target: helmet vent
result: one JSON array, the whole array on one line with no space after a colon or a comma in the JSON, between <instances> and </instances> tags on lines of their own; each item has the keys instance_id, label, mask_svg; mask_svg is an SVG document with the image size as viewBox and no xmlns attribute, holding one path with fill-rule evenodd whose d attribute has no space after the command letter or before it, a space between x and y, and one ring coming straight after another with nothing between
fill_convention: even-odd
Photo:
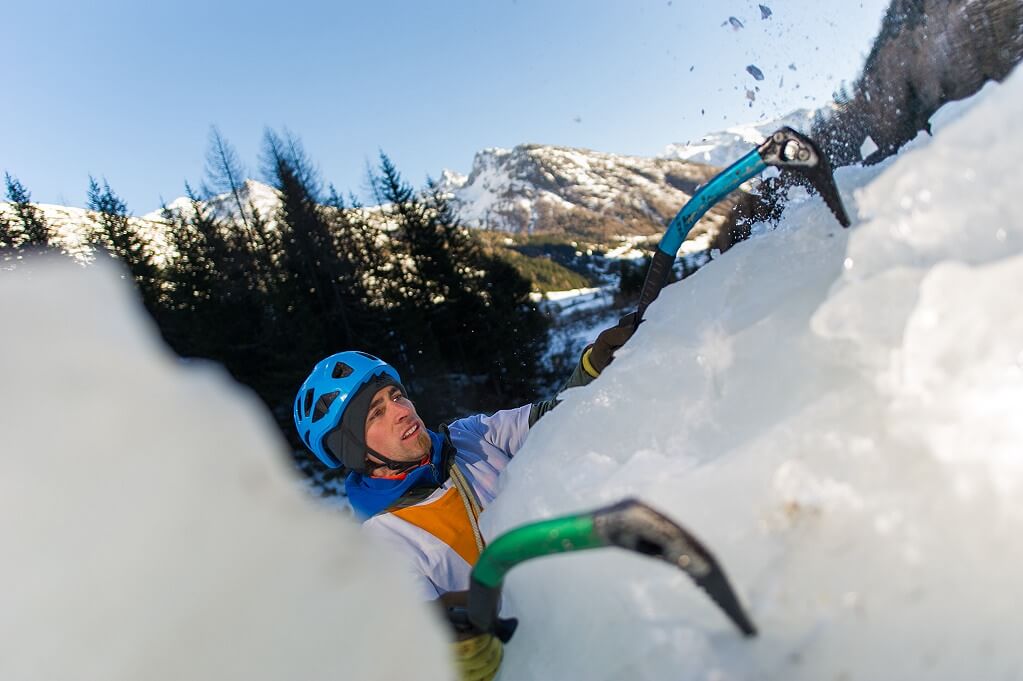
<instances>
[{"instance_id":1,"label":"helmet vent","mask_svg":"<svg viewBox=\"0 0 1023 681\"><path fill-rule=\"evenodd\" d=\"M302 411L303 416L307 418L309 417L312 408L314 395L314 389L308 389L304 397L304 403Z\"/></svg>"},{"instance_id":2,"label":"helmet vent","mask_svg":"<svg viewBox=\"0 0 1023 681\"><path fill-rule=\"evenodd\" d=\"M355 351L355 353L364 357L372 361L376 362L380 361L377 357L361 351Z\"/></svg>"},{"instance_id":3,"label":"helmet vent","mask_svg":"<svg viewBox=\"0 0 1023 681\"><path fill-rule=\"evenodd\" d=\"M331 406L339 395L340 391L334 391L320 397L316 402L313 417L313 422L316 422L326 415Z\"/></svg>"},{"instance_id":4,"label":"helmet vent","mask_svg":"<svg viewBox=\"0 0 1023 681\"><path fill-rule=\"evenodd\" d=\"M354 370L347 364L343 362L337 362L334 366L332 373L332 378L337 379L346 378L352 374Z\"/></svg>"}]
</instances>

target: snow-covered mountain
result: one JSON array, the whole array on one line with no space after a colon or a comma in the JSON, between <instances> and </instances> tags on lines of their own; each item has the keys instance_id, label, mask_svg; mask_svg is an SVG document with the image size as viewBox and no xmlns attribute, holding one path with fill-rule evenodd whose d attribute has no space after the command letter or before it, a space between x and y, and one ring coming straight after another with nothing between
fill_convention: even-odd
<instances>
[{"instance_id":1,"label":"snow-covered mountain","mask_svg":"<svg viewBox=\"0 0 1023 681\"><path fill-rule=\"evenodd\" d=\"M512 232L566 232L599 236L650 234L662 231L664 225L692 195L697 187L715 175L716 169L678 159L626 156L574 148L540 145L521 145L510 149L487 149L476 154L471 172L467 176L447 171L442 175L441 188L450 194L461 218L467 225ZM721 222L726 206L706 218L706 224L697 227L694 237Z\"/></svg>"},{"instance_id":2,"label":"snow-covered mountain","mask_svg":"<svg viewBox=\"0 0 1023 681\"><path fill-rule=\"evenodd\" d=\"M248 179L243 182L236 195L230 192L218 195L205 202L218 218L237 218L243 210L247 215L251 209L255 209L263 219L270 220L280 204L278 192L272 187L256 180ZM191 201L186 197L180 197L166 205L170 210L188 213L191 209ZM154 222L163 222L162 209L142 215L142 219Z\"/></svg>"},{"instance_id":3,"label":"snow-covered mountain","mask_svg":"<svg viewBox=\"0 0 1023 681\"><path fill-rule=\"evenodd\" d=\"M661 154L661 158L693 161L719 167L727 166L748 152L763 141L770 134L782 126L787 126L804 133L809 132L816 110L800 109L779 119L771 121L733 126L725 130L705 135L697 141L669 144Z\"/></svg>"}]
</instances>

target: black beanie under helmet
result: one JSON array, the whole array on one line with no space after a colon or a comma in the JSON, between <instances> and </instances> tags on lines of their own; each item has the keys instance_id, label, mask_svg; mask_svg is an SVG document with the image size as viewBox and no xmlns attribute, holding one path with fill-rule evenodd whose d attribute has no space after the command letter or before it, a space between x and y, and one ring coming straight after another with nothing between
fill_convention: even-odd
<instances>
[{"instance_id":1,"label":"black beanie under helmet","mask_svg":"<svg viewBox=\"0 0 1023 681\"><path fill-rule=\"evenodd\" d=\"M366 456L369 449L365 441L366 421L373 398L380 389L389 386L396 386L407 398L407 393L403 385L387 374L378 374L370 379L359 388L345 409L339 427L327 436L325 444L332 454L341 461L348 470L361 473L366 471Z\"/></svg>"}]
</instances>

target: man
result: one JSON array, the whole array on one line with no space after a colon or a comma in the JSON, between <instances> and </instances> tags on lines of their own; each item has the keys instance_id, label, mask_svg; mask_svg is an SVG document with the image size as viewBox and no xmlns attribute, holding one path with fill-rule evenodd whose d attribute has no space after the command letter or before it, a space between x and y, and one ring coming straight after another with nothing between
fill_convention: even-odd
<instances>
[{"instance_id":1,"label":"man","mask_svg":"<svg viewBox=\"0 0 1023 681\"><path fill-rule=\"evenodd\" d=\"M478 526L479 515L495 498L499 476L522 445L531 426L557 404L557 398L487 415L479 414L455 421L438 432L428 430L410 401L397 372L387 363L367 353L349 351L332 355L317 364L300 389L293 409L296 426L303 442L327 467L347 467L346 491L354 512L368 531L397 547L408 559L414 585L423 599L436 601L443 607L463 605L472 568L486 544ZM584 351L573 374L562 389L590 383L612 360L614 352L632 336L634 313L603 332ZM491 634L461 633L453 648L463 679L484 680L494 677L502 656L501 642Z\"/></svg>"}]
</instances>

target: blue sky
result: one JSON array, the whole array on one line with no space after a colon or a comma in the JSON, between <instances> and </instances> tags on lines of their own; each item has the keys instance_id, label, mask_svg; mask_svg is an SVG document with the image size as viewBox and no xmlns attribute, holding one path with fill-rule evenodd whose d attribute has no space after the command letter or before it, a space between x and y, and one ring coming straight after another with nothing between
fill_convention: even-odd
<instances>
[{"instance_id":1,"label":"blue sky","mask_svg":"<svg viewBox=\"0 0 1023 681\"><path fill-rule=\"evenodd\" d=\"M251 176L259 178L259 153L264 129L288 130L300 138L325 180L365 198L366 168L384 150L410 182L419 185L445 168L468 173L476 150L527 143L553 144L640 155L658 155L668 143L687 141L726 127L825 103L841 82L854 80L879 26L888 0L765 0L773 15L764 21L756 1L533 0L310 2L139 2L20 1L0 8L4 30L4 102L0 109L0 169L17 176L39 202L84 206L89 174L106 179L138 215L182 194L184 181L200 182L209 128L215 124L238 151ZM756 64L766 76L758 83L744 69ZM751 108L745 89L761 87ZM721 26L734 15L745 27Z\"/></svg>"}]
</instances>

